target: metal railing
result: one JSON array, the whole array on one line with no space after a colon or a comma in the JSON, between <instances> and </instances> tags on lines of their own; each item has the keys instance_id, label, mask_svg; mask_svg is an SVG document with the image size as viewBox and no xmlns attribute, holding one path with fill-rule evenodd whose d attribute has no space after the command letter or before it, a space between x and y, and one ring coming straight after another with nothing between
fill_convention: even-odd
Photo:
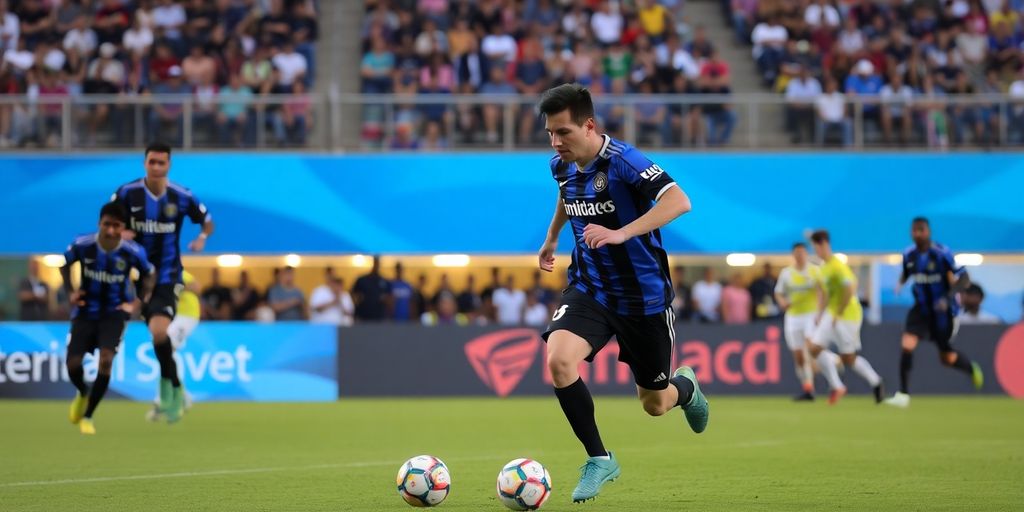
<instances>
[{"instance_id":1,"label":"metal railing","mask_svg":"<svg viewBox=\"0 0 1024 512\"><path fill-rule=\"evenodd\" d=\"M429 94L411 96L327 93L323 94L254 96L244 100L222 97L203 98L192 95L158 95L0 96L0 150L136 150L152 140L165 140L185 149L306 151L485 150L546 149L547 137L535 107L536 97ZM847 97L844 120L839 123L822 123L809 103L795 106L776 94L702 95L606 95L595 98L599 127L620 138L653 149L751 149L784 150L823 148L871 150L912 147L948 149L1003 148L1018 150L1024 146L1024 99L1000 95L942 96L887 103L874 98Z\"/></svg>"}]
</instances>

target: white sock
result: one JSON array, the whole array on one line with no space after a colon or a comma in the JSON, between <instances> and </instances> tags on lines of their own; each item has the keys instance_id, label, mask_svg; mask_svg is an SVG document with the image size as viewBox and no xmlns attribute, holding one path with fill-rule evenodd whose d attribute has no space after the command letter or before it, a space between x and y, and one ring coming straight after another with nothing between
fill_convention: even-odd
<instances>
[{"instance_id":1,"label":"white sock","mask_svg":"<svg viewBox=\"0 0 1024 512\"><path fill-rule=\"evenodd\" d=\"M827 350L822 350L817 357L819 368L833 390L842 389L846 388L839 377L836 365L838 356Z\"/></svg>"},{"instance_id":2,"label":"white sock","mask_svg":"<svg viewBox=\"0 0 1024 512\"><path fill-rule=\"evenodd\" d=\"M807 365L806 364L802 365L795 365L795 373L798 379L801 384L805 383L808 379Z\"/></svg>"},{"instance_id":3,"label":"white sock","mask_svg":"<svg viewBox=\"0 0 1024 512\"><path fill-rule=\"evenodd\" d=\"M804 359L804 363L803 368L807 379L803 382L809 383L813 387L814 372L813 369L809 354L805 353Z\"/></svg>"},{"instance_id":4,"label":"white sock","mask_svg":"<svg viewBox=\"0 0 1024 512\"><path fill-rule=\"evenodd\" d=\"M862 377L873 387L879 385L881 381L880 377L867 360L861 356L857 356L853 366L853 370Z\"/></svg>"}]
</instances>

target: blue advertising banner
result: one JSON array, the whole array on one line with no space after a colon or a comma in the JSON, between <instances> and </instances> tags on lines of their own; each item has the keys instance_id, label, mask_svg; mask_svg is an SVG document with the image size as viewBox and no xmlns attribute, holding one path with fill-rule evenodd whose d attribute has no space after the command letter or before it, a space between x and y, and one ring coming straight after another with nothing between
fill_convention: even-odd
<instances>
[{"instance_id":1,"label":"blue advertising banner","mask_svg":"<svg viewBox=\"0 0 1024 512\"><path fill-rule=\"evenodd\" d=\"M209 253L230 253L534 253L542 242L558 193L548 167L548 152L494 153L349 155L173 154L171 178L189 188L206 203L220 227L206 248ZM847 253L895 253L906 247L908 223L916 215L927 215L943 241L963 252L1007 252L1024 250L1024 209L1018 208L1014 191L1024 190L1024 160L1015 154L707 154L651 152L649 156L675 178L692 199L693 212L663 230L664 243L671 253L784 252L810 228L830 228L836 247ZM97 210L119 185L143 175L142 154L60 157L0 157L0 201L10 211L33 211L33 215L0 225L0 254L59 253L75 235L95 230ZM564 252L572 248L572 237L564 236L559 248ZM196 233L196 227L186 223L186 240ZM262 233L287 233L287 238Z\"/></svg>"},{"instance_id":2,"label":"blue advertising banner","mask_svg":"<svg viewBox=\"0 0 1024 512\"><path fill-rule=\"evenodd\" d=\"M337 399L336 365L337 329L331 326L296 322L281 322L272 324L242 323L218 323L200 324L182 349L175 354L183 381L194 400L271 401L332 401ZM0 323L0 398L66 398L74 395L64 364L69 323L15 323ZM160 370L146 328L140 321L129 324L120 352L114 362L109 394L135 400L154 400ZM94 380L96 372L96 359L88 355L85 360L86 381Z\"/></svg>"}]
</instances>

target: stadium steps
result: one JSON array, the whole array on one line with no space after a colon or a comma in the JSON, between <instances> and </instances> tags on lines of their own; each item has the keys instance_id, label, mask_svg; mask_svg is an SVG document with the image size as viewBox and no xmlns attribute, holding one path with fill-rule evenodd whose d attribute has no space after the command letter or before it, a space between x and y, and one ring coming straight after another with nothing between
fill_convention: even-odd
<instances>
[{"instance_id":1,"label":"stadium steps","mask_svg":"<svg viewBox=\"0 0 1024 512\"><path fill-rule=\"evenodd\" d=\"M360 89L360 76L358 72L362 58L361 29L365 13L364 2L348 1L326 1L319 4L322 11L320 21L323 35L318 50L318 91L332 93L358 93ZM346 122L346 120L361 120L361 114L354 106L346 105L339 116L335 115L330 123L317 123L322 130L330 126L331 134L316 134L333 138L331 146L343 149L356 149L359 145L360 122Z\"/></svg>"},{"instance_id":2,"label":"stadium steps","mask_svg":"<svg viewBox=\"0 0 1024 512\"><path fill-rule=\"evenodd\" d=\"M761 80L757 71L756 64L751 55L751 48L736 41L731 27L722 14L720 0L692 0L686 3L685 15L691 25L703 24L707 30L707 36L718 51L721 58L729 64L732 80L733 93L740 94L763 93L769 92L761 86ZM783 129L784 125L783 111L779 106L766 105L758 107L756 123L758 147L784 147L790 144L788 136ZM732 137L732 144L746 146L753 120L752 112L747 108L738 108L738 122Z\"/></svg>"}]
</instances>

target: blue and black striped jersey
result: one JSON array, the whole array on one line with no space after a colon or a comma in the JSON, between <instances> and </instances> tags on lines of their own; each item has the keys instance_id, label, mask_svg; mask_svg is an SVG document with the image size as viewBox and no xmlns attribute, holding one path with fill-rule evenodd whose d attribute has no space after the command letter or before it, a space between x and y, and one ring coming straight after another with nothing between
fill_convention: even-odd
<instances>
[{"instance_id":1,"label":"blue and black striped jersey","mask_svg":"<svg viewBox=\"0 0 1024 512\"><path fill-rule=\"evenodd\" d=\"M181 282L180 236L183 220L187 217L197 224L202 224L212 219L205 206L187 189L171 182L161 197L155 197L145 184L145 179L141 178L121 186L115 193L111 200L121 203L128 212L129 218L128 228L136 232L136 240L145 250L150 262L157 268L156 284L177 284Z\"/></svg>"},{"instance_id":2,"label":"blue and black striped jersey","mask_svg":"<svg viewBox=\"0 0 1024 512\"><path fill-rule=\"evenodd\" d=\"M135 299L135 290L130 277L130 272L134 268L143 276L151 274L155 269L147 259L146 251L137 243L127 240L121 241L117 247L110 251L103 250L97 239L97 234L80 236L68 247L64 255L66 268L79 261L81 281L79 289L84 291L84 305L73 305L72 318L84 318L95 320L118 312L121 305Z\"/></svg>"},{"instance_id":3,"label":"blue and black striped jersey","mask_svg":"<svg viewBox=\"0 0 1024 512\"><path fill-rule=\"evenodd\" d=\"M911 282L915 301L915 307L921 313L931 316L935 314L935 307L939 300L948 296L951 290L951 285L947 277L947 272L952 272L958 277L965 272L965 268L957 266L953 254L949 248L941 244L933 243L926 251L920 251L914 246L907 248L903 254L903 267L902 274L905 281ZM949 314L958 315L959 306L956 300L948 300L949 311L937 316L943 317Z\"/></svg>"},{"instance_id":4,"label":"blue and black striped jersey","mask_svg":"<svg viewBox=\"0 0 1024 512\"><path fill-rule=\"evenodd\" d=\"M574 234L575 245L572 254L572 262L568 272L569 285L591 296L610 310L620 315L646 315L663 313L674 298L674 289L670 279L667 255L663 247L659 230L635 237L620 245L608 245L594 250L583 243L583 231L587 224L597 224L610 229L618 229L632 222L647 212L666 190L676 185L671 177L633 146L604 135L604 142L596 159L581 170L576 163L564 163L557 155L550 160L552 175L558 184L565 211Z\"/></svg>"}]
</instances>

